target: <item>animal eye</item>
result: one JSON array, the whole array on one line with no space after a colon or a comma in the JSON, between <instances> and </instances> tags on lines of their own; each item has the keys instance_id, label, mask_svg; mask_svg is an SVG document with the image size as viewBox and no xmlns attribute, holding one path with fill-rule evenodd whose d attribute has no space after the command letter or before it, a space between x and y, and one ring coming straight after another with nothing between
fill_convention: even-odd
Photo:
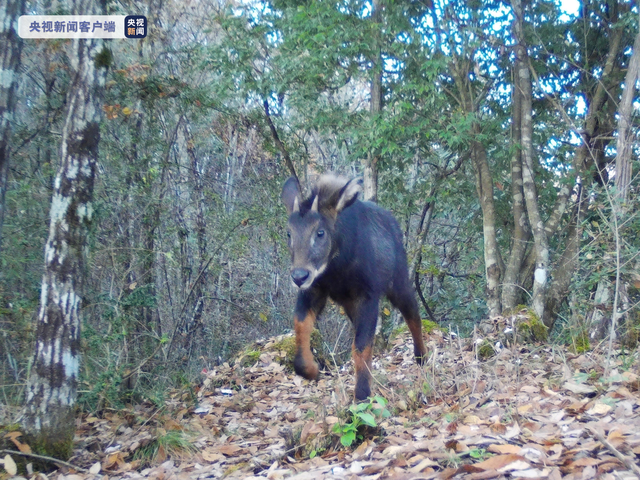
<instances>
[{"instance_id":1,"label":"animal eye","mask_svg":"<svg viewBox=\"0 0 640 480\"><path fill-rule=\"evenodd\" d=\"M323 237L325 233L325 231L323 230L318 230L317 235L319 237Z\"/></svg>"},{"instance_id":2,"label":"animal eye","mask_svg":"<svg viewBox=\"0 0 640 480\"><path fill-rule=\"evenodd\" d=\"M287 231L287 237L290 238L291 238L291 235L290 231Z\"/></svg>"}]
</instances>

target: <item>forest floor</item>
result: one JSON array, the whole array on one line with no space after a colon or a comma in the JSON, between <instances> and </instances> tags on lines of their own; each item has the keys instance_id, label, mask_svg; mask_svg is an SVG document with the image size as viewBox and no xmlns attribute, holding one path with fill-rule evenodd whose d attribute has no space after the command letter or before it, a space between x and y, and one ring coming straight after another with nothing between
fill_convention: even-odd
<instances>
[{"instance_id":1,"label":"forest floor","mask_svg":"<svg viewBox=\"0 0 640 480\"><path fill-rule=\"evenodd\" d=\"M632 355L613 351L614 368L604 374L606 352L597 350L578 355L559 345L506 345L488 359L480 360L475 340L455 338L436 330L427 336L431 357L426 368L415 365L410 335L401 332L392 342L389 350L374 357L374 392L382 398L352 407L353 375L351 364L324 374L319 382L310 382L292 374L278 361L286 353L276 351L283 338L267 340L251 358L204 373L202 383L189 391L173 392L164 406L145 404L78 420L77 449L71 463L87 470L64 467L46 476L40 474L35 480L135 479L180 480L215 478L238 479L404 479L455 478L468 479L519 478L623 479L640 478L640 402L637 349ZM16 432L13 444L27 449Z\"/></svg>"}]
</instances>

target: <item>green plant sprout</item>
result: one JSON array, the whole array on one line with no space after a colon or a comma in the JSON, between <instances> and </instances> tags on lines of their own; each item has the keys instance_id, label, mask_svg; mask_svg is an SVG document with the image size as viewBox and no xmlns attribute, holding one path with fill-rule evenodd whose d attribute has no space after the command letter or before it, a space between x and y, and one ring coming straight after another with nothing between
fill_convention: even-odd
<instances>
[{"instance_id":1,"label":"green plant sprout","mask_svg":"<svg viewBox=\"0 0 640 480\"><path fill-rule=\"evenodd\" d=\"M351 414L349 422L342 424L336 423L333 428L333 432L339 435L341 444L345 447L350 447L357 438L360 441L364 440L364 430L366 427L377 428L379 420L390 417L390 412L385 408L388 403L386 399L380 396L374 396L361 403L355 404L348 407Z\"/></svg>"}]
</instances>

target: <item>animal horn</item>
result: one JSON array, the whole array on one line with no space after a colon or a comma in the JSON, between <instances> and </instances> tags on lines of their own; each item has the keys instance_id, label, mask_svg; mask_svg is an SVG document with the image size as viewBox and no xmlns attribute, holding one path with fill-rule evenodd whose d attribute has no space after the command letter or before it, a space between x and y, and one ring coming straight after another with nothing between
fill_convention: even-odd
<instances>
[{"instance_id":1,"label":"animal horn","mask_svg":"<svg viewBox=\"0 0 640 480\"><path fill-rule=\"evenodd\" d=\"M296 213L299 212L299 201L297 195L294 200L293 208L292 213Z\"/></svg>"},{"instance_id":2,"label":"animal horn","mask_svg":"<svg viewBox=\"0 0 640 480\"><path fill-rule=\"evenodd\" d=\"M318 195L316 195L313 202L311 209L311 211L316 212L318 212Z\"/></svg>"}]
</instances>

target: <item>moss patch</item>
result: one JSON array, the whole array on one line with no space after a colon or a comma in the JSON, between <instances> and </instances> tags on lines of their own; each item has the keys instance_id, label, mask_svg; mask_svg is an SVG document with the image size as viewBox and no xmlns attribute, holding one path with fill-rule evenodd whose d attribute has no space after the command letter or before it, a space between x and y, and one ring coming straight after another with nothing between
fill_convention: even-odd
<instances>
[{"instance_id":1,"label":"moss patch","mask_svg":"<svg viewBox=\"0 0 640 480\"><path fill-rule=\"evenodd\" d=\"M262 355L267 354L275 361L281 364L289 371L294 371L293 363L297 350L295 335L291 333L273 338L266 342L256 342L248 347L236 357L235 361L245 367L253 366L256 362L260 361ZM316 360L320 366L326 366L331 364L330 359L323 346L322 336L318 330L314 329L311 334L310 341L312 351Z\"/></svg>"},{"instance_id":2,"label":"moss patch","mask_svg":"<svg viewBox=\"0 0 640 480\"><path fill-rule=\"evenodd\" d=\"M271 346L270 351L276 354L276 361L292 370L293 368L293 360L297 350L295 338L293 335L282 339ZM318 332L315 329L313 333Z\"/></svg>"},{"instance_id":3,"label":"moss patch","mask_svg":"<svg viewBox=\"0 0 640 480\"><path fill-rule=\"evenodd\" d=\"M448 329L442 327L436 323L426 319L422 319L422 334L431 334L436 331L440 331L444 333L448 333ZM408 331L408 326L403 322L400 326L393 331L391 335L391 340L399 335Z\"/></svg>"},{"instance_id":4,"label":"moss patch","mask_svg":"<svg viewBox=\"0 0 640 480\"><path fill-rule=\"evenodd\" d=\"M573 348L577 354L581 354L586 352L590 350L590 343L589 338L587 333L583 331L579 333L573 339Z\"/></svg>"},{"instance_id":5,"label":"moss patch","mask_svg":"<svg viewBox=\"0 0 640 480\"><path fill-rule=\"evenodd\" d=\"M517 335L520 342L543 342L547 340L548 334L548 327L545 326L533 310L529 307L522 305L518 305L515 309L515 313L511 316L515 317L513 323L516 328Z\"/></svg>"},{"instance_id":6,"label":"moss patch","mask_svg":"<svg viewBox=\"0 0 640 480\"><path fill-rule=\"evenodd\" d=\"M477 351L479 360L486 360L490 358L496 354L496 352L493 346L489 341L485 339L478 347Z\"/></svg>"},{"instance_id":7,"label":"moss patch","mask_svg":"<svg viewBox=\"0 0 640 480\"><path fill-rule=\"evenodd\" d=\"M246 350L238 360L241 364L241 365L245 367L249 367L256 363L259 359L261 352L258 350Z\"/></svg>"},{"instance_id":8,"label":"moss patch","mask_svg":"<svg viewBox=\"0 0 640 480\"><path fill-rule=\"evenodd\" d=\"M53 436L42 432L38 435L34 436L26 435L19 439L24 443L28 444L31 448L33 453L66 461L70 459L73 454L73 435L69 440L68 435ZM26 463L32 463L33 469L43 471L50 471L55 465L50 462L26 457L19 457L15 456L13 457L21 472L23 464L26 472Z\"/></svg>"},{"instance_id":9,"label":"moss patch","mask_svg":"<svg viewBox=\"0 0 640 480\"><path fill-rule=\"evenodd\" d=\"M431 334L432 332L437 330L441 331L446 334L447 330L448 329L440 327L437 323L426 319L422 319L422 332L427 334Z\"/></svg>"},{"instance_id":10,"label":"moss patch","mask_svg":"<svg viewBox=\"0 0 640 480\"><path fill-rule=\"evenodd\" d=\"M626 347L630 349L636 348L640 342L640 311L633 309L626 316L626 318L623 324L623 331L621 335L621 343Z\"/></svg>"}]
</instances>

